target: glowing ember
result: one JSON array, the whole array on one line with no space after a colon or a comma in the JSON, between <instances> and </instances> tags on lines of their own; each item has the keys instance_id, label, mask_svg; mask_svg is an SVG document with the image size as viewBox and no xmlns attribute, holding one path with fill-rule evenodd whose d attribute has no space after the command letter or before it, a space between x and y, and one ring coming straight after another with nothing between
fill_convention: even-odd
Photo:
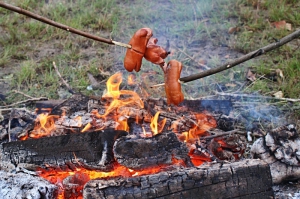
<instances>
[{"instance_id":1,"label":"glowing ember","mask_svg":"<svg viewBox=\"0 0 300 199\"><path fill-rule=\"evenodd\" d=\"M66 197L64 197L64 192L63 181L66 177L74 175L83 176L88 176L84 178L88 178L90 180L101 178L114 177L120 176L125 177L131 177L144 175L153 174L160 172L162 169L167 167L167 165L163 165L156 167L144 169L140 171L136 171L131 169L129 169L121 165L116 165L116 166L113 171L109 172L92 171L83 168L79 168L78 167L76 171L65 171L47 170L40 168L39 168L38 172L40 173L39 175L53 184L57 185L60 189L58 199L62 199ZM184 162L182 160L178 160L174 158L172 160L174 165L175 164L179 164L185 166ZM82 198L82 196L80 196L76 198ZM78 190L79 193L81 193L81 190ZM85 185L83 185L79 187L83 187Z\"/></svg>"},{"instance_id":2,"label":"glowing ember","mask_svg":"<svg viewBox=\"0 0 300 199\"><path fill-rule=\"evenodd\" d=\"M137 93L127 90L120 90L120 86L122 82L122 73L116 73L107 80L107 93L102 97L108 98L110 102L103 115L96 110L91 111L93 120L86 125L81 131L82 132L93 130L99 130L105 128L105 126L97 126L95 117L103 121L110 120L116 122L117 125L114 126L116 130L124 130L129 132L129 127L127 123L127 119L130 114L128 107L144 108L143 102ZM104 172L92 171L81 168L71 172L69 171L44 170L40 169L40 176L57 185L61 188L59 198L65 198L64 193L63 180L70 175L74 175L77 180L83 179L82 184L84 184L79 186L81 190L87 180L90 180L98 178L115 177L115 176L130 177L157 173L161 171L161 169L167 166L163 166L146 169L139 171L132 170L120 165L116 165L115 169L110 172ZM205 135L209 129L217 127L215 119L211 116L205 113L194 114L194 126L188 131L182 133L176 130L177 128L177 124L181 121L173 122L172 128L174 132L181 133L181 140L189 144L193 142L201 136ZM37 118L35 129L30 133L30 137L36 138L51 135L51 133L55 128L55 120L60 117L46 114L40 114ZM156 135L163 131L167 119L165 118L159 122L159 117L160 113L159 110L151 120L150 127L153 133L147 132L142 125L143 132L140 132L144 138ZM192 149L190 153L191 160L196 167L206 161L211 161L208 155L204 154L200 155L194 154ZM136 84L133 75L128 75L128 84L132 85ZM185 166L185 164L182 160L172 159L174 165L175 164ZM83 127L81 117L78 116L75 120L77 121L79 127ZM136 116L136 123L139 123L142 119ZM149 123L150 120L150 116L143 116L143 120L147 117ZM82 191L76 189L76 191Z\"/></svg>"}]
</instances>

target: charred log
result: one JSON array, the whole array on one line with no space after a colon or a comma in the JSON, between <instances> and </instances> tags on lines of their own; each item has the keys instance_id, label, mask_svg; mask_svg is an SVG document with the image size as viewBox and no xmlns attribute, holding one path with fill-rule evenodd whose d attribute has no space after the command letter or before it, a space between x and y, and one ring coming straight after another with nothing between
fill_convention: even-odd
<instances>
[{"instance_id":1,"label":"charred log","mask_svg":"<svg viewBox=\"0 0 300 199\"><path fill-rule=\"evenodd\" d=\"M255 141L251 149L253 157L261 159L270 165L271 172L274 183L279 183L290 180L295 180L300 178L300 138L299 138L294 125L287 125L272 130L263 137L260 138Z\"/></svg>"},{"instance_id":2,"label":"charred log","mask_svg":"<svg viewBox=\"0 0 300 199\"><path fill-rule=\"evenodd\" d=\"M70 113L83 110L87 110L88 109L87 105L89 100L89 97L86 96L78 93L71 96L71 97L66 100L56 100L42 101L36 102L36 106L38 114L39 113L44 112L43 109L50 109L50 113L54 115L61 115L63 112Z\"/></svg>"},{"instance_id":3,"label":"charred log","mask_svg":"<svg viewBox=\"0 0 300 199\"><path fill-rule=\"evenodd\" d=\"M83 167L89 169L95 169L105 171L113 170L114 161L115 162L113 154L113 144L116 139L127 134L127 132L108 129L108 130L85 133L77 133L60 136L51 137L21 141L3 143L2 148L4 161L8 161L16 165L20 163L27 163L48 168L58 168L65 170Z\"/></svg>"},{"instance_id":4,"label":"charred log","mask_svg":"<svg viewBox=\"0 0 300 199\"><path fill-rule=\"evenodd\" d=\"M138 138L135 136L130 136L122 137L115 142L114 147L114 154L117 161L128 168L136 170L143 169L149 167L158 166L164 164L171 164L173 158L184 160L188 165L191 165L188 155L188 149L185 144L178 140L177 136L172 132L165 132L149 138Z\"/></svg>"},{"instance_id":5,"label":"charred log","mask_svg":"<svg viewBox=\"0 0 300 199\"><path fill-rule=\"evenodd\" d=\"M259 160L246 160L244 161L237 162L230 164L219 164L205 165L198 167L179 169L167 172L163 172L151 175L127 178L120 177L94 180L88 182L85 186L83 194L85 198L91 199L96 198L119 198L178 198L201 198L205 199L224 198L247 198L252 199L273 198L272 182L269 165Z\"/></svg>"}]
</instances>

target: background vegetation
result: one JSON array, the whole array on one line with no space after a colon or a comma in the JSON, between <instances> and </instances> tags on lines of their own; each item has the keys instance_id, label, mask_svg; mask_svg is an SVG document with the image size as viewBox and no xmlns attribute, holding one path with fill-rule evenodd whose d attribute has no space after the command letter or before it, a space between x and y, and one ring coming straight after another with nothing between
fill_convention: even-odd
<instances>
[{"instance_id":1,"label":"background vegetation","mask_svg":"<svg viewBox=\"0 0 300 199\"><path fill-rule=\"evenodd\" d=\"M135 31L142 27L149 27L153 29L154 35L159 40L158 44L165 46L169 39L172 53L167 60L176 59L182 62L185 66L182 76L202 71L238 57L275 41L290 33L300 26L300 2L296 0L217 0L213 1L199 0L173 0L165 1L157 0L153 1L133 0L122 1L116 0L91 0L61 1L51 0L47 3L43 1L14 0L7 2L66 25L100 36L122 42L127 43ZM69 95L53 68L52 62L55 61L61 74L74 90L89 95L100 95L106 87L104 83L108 77L118 71L124 72L124 80L130 74L123 69L123 60L126 49L90 40L47 25L11 11L0 8L0 88L0 93L7 97L0 102L3 105L22 100L24 96L12 91L17 90L34 97L44 96L53 99L64 98ZM300 65L299 38L285 46L257 59L216 75L189 83L183 86L186 98L194 98L212 95L216 92L230 92L257 93L267 96L272 96L280 90L283 95L279 97L294 98L299 98L300 92ZM150 89L149 85L163 82L163 74L160 68L144 60L141 73L133 73L141 88L153 97L164 97L163 88ZM91 84L87 74L92 74L98 82L102 82L100 87L91 91L86 88ZM275 28L273 22L284 21L291 24L291 30L284 28Z\"/></svg>"}]
</instances>

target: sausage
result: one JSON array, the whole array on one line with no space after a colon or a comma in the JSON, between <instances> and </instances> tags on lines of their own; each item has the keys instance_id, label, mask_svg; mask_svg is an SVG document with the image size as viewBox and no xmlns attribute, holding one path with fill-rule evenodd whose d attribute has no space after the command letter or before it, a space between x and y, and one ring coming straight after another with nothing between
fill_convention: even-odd
<instances>
[{"instance_id":1,"label":"sausage","mask_svg":"<svg viewBox=\"0 0 300 199\"><path fill-rule=\"evenodd\" d=\"M182 92L181 91L181 85L178 81L180 77L180 75L182 68L182 64L176 60L170 60L167 65L165 73L165 90L167 98L167 103L177 105L184 100L184 96Z\"/></svg>"},{"instance_id":2,"label":"sausage","mask_svg":"<svg viewBox=\"0 0 300 199\"><path fill-rule=\"evenodd\" d=\"M168 55L169 54L165 49L155 43L159 42L157 38L150 38L150 39L147 45L146 51L144 56L146 60L147 60L155 64L162 66L165 64L164 60Z\"/></svg>"},{"instance_id":3,"label":"sausage","mask_svg":"<svg viewBox=\"0 0 300 199\"><path fill-rule=\"evenodd\" d=\"M147 44L149 40L152 36L152 30L149 28L142 28L135 32L135 33L129 42L132 48L131 49L127 49L126 54L124 60L124 66L127 71L131 72L134 70L137 72L139 72L142 64L142 59L144 56L146 50Z\"/></svg>"}]
</instances>

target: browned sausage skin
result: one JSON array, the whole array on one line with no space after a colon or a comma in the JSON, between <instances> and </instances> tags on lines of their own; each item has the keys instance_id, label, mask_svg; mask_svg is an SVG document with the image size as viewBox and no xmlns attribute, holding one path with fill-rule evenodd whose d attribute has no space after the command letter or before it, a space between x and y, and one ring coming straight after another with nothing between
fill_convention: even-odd
<instances>
[{"instance_id":1,"label":"browned sausage skin","mask_svg":"<svg viewBox=\"0 0 300 199\"><path fill-rule=\"evenodd\" d=\"M152 36L152 30L149 28L142 28L135 32L135 33L129 42L132 48L131 49L127 49L126 54L124 60L124 66L127 71L132 72L134 69L136 72L140 71L141 66L142 62L142 59L144 55L146 50L147 44L149 40Z\"/></svg>"},{"instance_id":2,"label":"browned sausage skin","mask_svg":"<svg viewBox=\"0 0 300 199\"><path fill-rule=\"evenodd\" d=\"M165 70L165 90L167 98L167 103L177 105L184 100L184 96L181 91L181 85L178 80L179 80L181 71L182 69L182 64L176 60L170 60L167 65L166 69Z\"/></svg>"},{"instance_id":3,"label":"browned sausage skin","mask_svg":"<svg viewBox=\"0 0 300 199\"><path fill-rule=\"evenodd\" d=\"M169 54L165 49L155 43L159 42L157 38L150 38L150 39L147 45L146 51L144 56L146 60L147 60L155 64L162 66L165 64L164 60L168 55Z\"/></svg>"}]
</instances>

